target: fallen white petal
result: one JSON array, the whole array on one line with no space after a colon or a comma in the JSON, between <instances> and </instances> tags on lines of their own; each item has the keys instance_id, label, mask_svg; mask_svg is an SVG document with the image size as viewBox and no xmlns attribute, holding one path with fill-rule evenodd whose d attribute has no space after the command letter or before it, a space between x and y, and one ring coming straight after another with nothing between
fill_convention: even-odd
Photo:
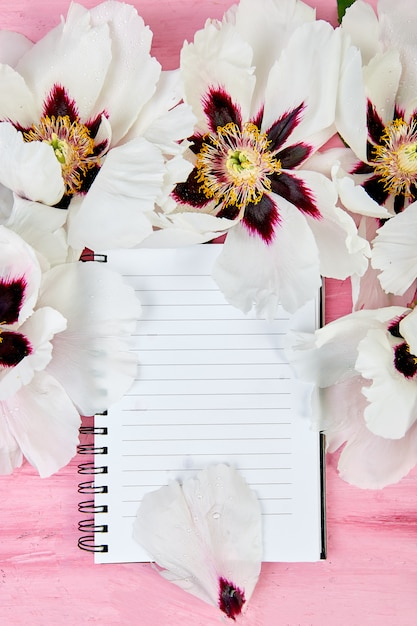
<instances>
[{"instance_id":1,"label":"fallen white petal","mask_svg":"<svg viewBox=\"0 0 417 626\"><path fill-rule=\"evenodd\" d=\"M258 579L262 557L262 535L260 506L256 496L236 470L226 465L215 465L204 469L194 478L185 480L182 486L177 480L158 490L147 494L142 501L134 525L134 538L146 549L150 556L162 568L161 575L183 589L205 601L218 607L233 619L250 599Z\"/></svg>"}]
</instances>

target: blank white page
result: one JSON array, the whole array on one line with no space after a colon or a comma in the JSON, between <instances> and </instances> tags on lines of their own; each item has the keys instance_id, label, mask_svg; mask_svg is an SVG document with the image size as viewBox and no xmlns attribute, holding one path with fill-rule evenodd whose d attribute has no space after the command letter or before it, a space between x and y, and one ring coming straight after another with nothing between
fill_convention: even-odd
<instances>
[{"instance_id":1,"label":"blank white page","mask_svg":"<svg viewBox=\"0 0 417 626\"><path fill-rule=\"evenodd\" d=\"M120 271L133 286L142 304L142 312L134 339L139 365L135 382L120 402L109 409L108 415L96 417L95 426L106 426L108 434L95 437L96 446L107 446L107 455L96 458L96 464L108 467L107 474L97 474L95 485L107 485L109 493L95 495L96 505L106 505L109 512L97 514L97 523L108 525L108 533L100 537L108 546L108 553L96 553L96 562L148 561L149 557L131 538L133 521L143 495L175 479L182 480L210 464L224 462L236 467L258 495L263 513L264 561L310 561L319 559L321 549L320 435L311 431L305 418L311 387L295 380L284 355L283 340L289 327L312 331L319 323L318 300L310 303L292 318L281 309L275 320L269 322L245 315L227 303L210 275L222 244L206 244L177 249L143 249L108 252L108 265Z\"/></svg>"}]
</instances>

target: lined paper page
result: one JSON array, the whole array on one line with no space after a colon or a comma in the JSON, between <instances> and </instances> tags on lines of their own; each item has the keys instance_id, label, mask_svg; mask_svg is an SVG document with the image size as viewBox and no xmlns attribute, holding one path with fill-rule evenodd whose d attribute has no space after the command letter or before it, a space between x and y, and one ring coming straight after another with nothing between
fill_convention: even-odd
<instances>
[{"instance_id":1,"label":"lined paper page","mask_svg":"<svg viewBox=\"0 0 417 626\"><path fill-rule=\"evenodd\" d=\"M96 554L96 562L135 561L149 560L148 556L131 538L132 524L142 496L174 479L182 480L211 463L225 462L238 468L260 498L264 522L264 561L308 561L320 558L320 471L318 434L310 431L308 422L298 416L300 406L304 412L311 388L295 381L284 356L283 341L289 326L312 331L318 324L318 303L311 303L292 319L283 311L271 322L246 316L227 303L211 277L212 267L221 248L219 243L178 249L146 249L110 252L108 263L126 276L135 289L142 304L142 313L134 340L139 362L137 377L129 393L103 417L97 416L95 424L108 427L108 436L96 438L96 444L108 446L108 454L99 461L108 466L108 474L96 476L96 484L108 484L108 494L96 496L96 504L107 504L109 513L99 514L99 522L108 524L109 553Z\"/></svg>"}]
</instances>

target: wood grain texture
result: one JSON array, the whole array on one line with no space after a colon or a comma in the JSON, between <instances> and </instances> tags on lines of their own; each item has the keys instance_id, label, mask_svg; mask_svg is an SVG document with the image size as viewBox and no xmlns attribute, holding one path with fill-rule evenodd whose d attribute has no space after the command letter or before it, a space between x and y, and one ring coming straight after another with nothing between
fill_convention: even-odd
<instances>
[{"instance_id":1,"label":"wood grain texture","mask_svg":"<svg viewBox=\"0 0 417 626\"><path fill-rule=\"evenodd\" d=\"M78 626L90 625L113 626L212 626L230 622L211 607L195 599L161 579L149 564L94 565L91 555L77 548L79 514L76 505L82 497L77 492L77 464L86 458L76 458L53 478L41 480L28 465L10 477L0 477L0 624L7 626ZM363 491L349 486L339 479L335 469L336 457L328 461L327 487L328 509L328 560L314 564L294 564L280 563L264 565L261 577L245 616L238 622L244 626L414 626L417 622L417 514L416 503L417 469L398 484L377 492ZM232 2L228 0L138 0L134 3L154 33L154 52L166 69L176 67L182 40L191 38L207 17L219 17ZM0 27L20 31L35 41L57 22L59 14L65 14L69 3L64 0L0 0ZM348 285L328 280L326 295L328 321L348 310ZM315 0L318 16L335 21L335 0ZM83 2L88 8L97 3L90 1Z\"/></svg>"}]
</instances>

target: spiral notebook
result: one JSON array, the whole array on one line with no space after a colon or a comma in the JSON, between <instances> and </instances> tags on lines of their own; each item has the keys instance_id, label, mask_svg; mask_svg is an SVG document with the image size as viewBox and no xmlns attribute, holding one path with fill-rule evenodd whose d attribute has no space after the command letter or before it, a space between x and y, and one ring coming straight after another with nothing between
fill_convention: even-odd
<instances>
[{"instance_id":1,"label":"spiral notebook","mask_svg":"<svg viewBox=\"0 0 417 626\"><path fill-rule=\"evenodd\" d=\"M81 451L95 453L94 463L81 464L79 471L83 474L94 474L94 479L80 484L80 493L94 493L94 501L80 502L80 512L94 514L94 519L81 520L79 547L95 552L96 563L132 562L149 561L149 556L132 538L132 524L143 495L175 479L181 481L210 464L224 462L236 467L259 496L263 517L264 561L314 561L324 557L325 549L323 479L323 448L320 434L311 431L305 415L308 410L311 387L294 379L291 369L284 357L283 340L288 328L311 331L320 325L320 295L291 317L282 309L273 321L260 320L244 314L226 302L211 276L211 271L222 244L205 244L176 249L144 249L111 251L99 257L126 277L136 291L143 307L134 338L134 349L138 355L138 373L130 391L104 415L94 416L94 446Z\"/></svg>"}]
</instances>

